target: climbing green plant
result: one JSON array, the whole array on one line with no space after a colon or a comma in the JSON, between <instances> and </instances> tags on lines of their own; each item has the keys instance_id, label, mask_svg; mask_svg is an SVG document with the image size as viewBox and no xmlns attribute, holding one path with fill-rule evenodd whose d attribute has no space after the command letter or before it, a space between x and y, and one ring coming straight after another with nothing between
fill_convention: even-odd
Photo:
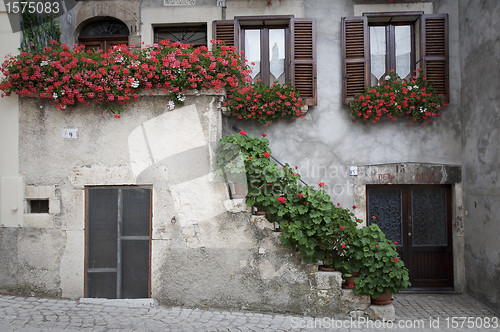
<instances>
[{"instance_id":1,"label":"climbing green plant","mask_svg":"<svg viewBox=\"0 0 500 332\"><path fill-rule=\"evenodd\" d=\"M61 34L59 23L52 15L43 15L36 13L31 13L27 10L22 13L21 29L22 33L21 51L41 51L44 47L49 46L49 42L53 40L59 42Z\"/></svg>"},{"instance_id":2,"label":"climbing green plant","mask_svg":"<svg viewBox=\"0 0 500 332\"><path fill-rule=\"evenodd\" d=\"M246 204L266 211L266 220L278 223L283 230L279 241L286 247L297 247L305 263L315 263L322 260L325 265L333 266L345 274L355 272L359 272L354 289L355 294L363 294L375 297L385 293L394 294L410 285L407 270L397 254L395 244L387 240L378 226L374 224L358 229L357 226L361 220L356 219L351 209L342 207L340 203L333 203L331 198L324 189L325 185L322 181L317 188L301 184L297 166L293 167L287 164L281 166L271 161L271 151L265 133L259 139L240 130L240 133L222 138L219 145L217 160L217 173L222 175L225 171L245 173L248 187Z\"/></svg>"}]
</instances>

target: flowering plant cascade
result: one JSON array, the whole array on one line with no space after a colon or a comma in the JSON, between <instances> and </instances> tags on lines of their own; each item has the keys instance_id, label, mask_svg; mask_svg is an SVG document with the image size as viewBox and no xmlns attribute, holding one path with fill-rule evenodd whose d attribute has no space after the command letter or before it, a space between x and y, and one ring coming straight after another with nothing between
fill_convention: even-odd
<instances>
[{"instance_id":1,"label":"flowering plant cascade","mask_svg":"<svg viewBox=\"0 0 500 332\"><path fill-rule=\"evenodd\" d=\"M246 98L255 88L249 84L251 70L246 61L233 47L226 46L220 41L212 41L216 46L212 51L204 46L193 48L185 44L165 40L136 52L131 51L136 45L118 45L106 52L90 50L85 51L84 46L75 46L72 50L66 45L51 41L49 46L43 48L40 52L22 51L20 55L7 57L1 67L4 77L0 82L1 97L16 93L22 96L32 95L48 99L61 110L78 104L103 103L111 109L115 116L121 112L120 108L109 104L123 104L128 101L138 99L143 89L152 94L155 89L169 94L172 100L169 104L170 109L184 102L186 92L212 88L218 91L224 88L229 91L228 107L239 116L248 118L249 109L262 111L264 106L266 112L276 105L271 114L296 114L296 105L276 95L273 101L254 94L249 102ZM281 91L293 91L286 96L300 100L297 92L286 85ZM256 116L252 117L264 123L270 123L269 117ZM245 95L245 107L236 107L241 103L235 99ZM260 83L257 90L264 88ZM280 84L270 88L278 88Z\"/></svg>"},{"instance_id":2,"label":"flowering plant cascade","mask_svg":"<svg viewBox=\"0 0 500 332\"><path fill-rule=\"evenodd\" d=\"M435 91L432 85L423 74L422 70L418 69L410 81L405 81L392 71L387 74L381 84L376 86L367 87L365 93L357 95L350 103L350 110L355 122L356 118L366 122L370 121L375 123L384 118L394 121L399 117L406 117L411 121L423 122L426 120L431 124L430 118L435 117L440 117L442 108L448 105L442 102L442 95L438 95Z\"/></svg>"},{"instance_id":3,"label":"flowering plant cascade","mask_svg":"<svg viewBox=\"0 0 500 332\"><path fill-rule=\"evenodd\" d=\"M286 247L297 247L305 264L321 261L326 265L333 266L345 274L359 271L359 277L355 280L354 293L375 296L386 293L396 294L400 290L410 286L408 272L399 257L394 243L386 239L384 234L376 224L358 229L356 225L362 221L355 218L351 210L341 207L340 203L334 204L324 189L319 189L299 184L300 176L297 171L298 166L292 167L287 164L282 166L270 161L271 151L265 133L261 139L251 135L247 136L243 130L240 133L222 138L219 142L221 148L218 152L217 160L218 172L222 175L222 169L241 171L245 170L248 189L246 204L266 211L266 220L278 223L283 232L280 237L280 242ZM233 163L239 154L241 156L237 165ZM324 188L325 184L321 182L318 187Z\"/></svg>"},{"instance_id":4,"label":"flowering plant cascade","mask_svg":"<svg viewBox=\"0 0 500 332\"><path fill-rule=\"evenodd\" d=\"M303 100L299 97L299 92L296 88L289 84L282 85L275 82L270 86L264 85L260 79L255 84L251 84L241 88L239 87L230 89L226 105L229 110L238 114L238 119L255 119L264 124L271 124L273 119L288 116L292 118L301 117L301 109L305 104Z\"/></svg>"}]
</instances>

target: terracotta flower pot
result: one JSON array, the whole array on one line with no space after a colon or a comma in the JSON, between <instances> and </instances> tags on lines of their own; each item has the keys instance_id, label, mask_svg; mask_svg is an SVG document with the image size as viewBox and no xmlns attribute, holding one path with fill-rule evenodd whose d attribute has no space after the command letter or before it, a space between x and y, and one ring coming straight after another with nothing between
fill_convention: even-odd
<instances>
[{"instance_id":1,"label":"terracotta flower pot","mask_svg":"<svg viewBox=\"0 0 500 332\"><path fill-rule=\"evenodd\" d=\"M371 303L375 305L387 305L392 303L393 301L392 294L391 294L385 293L387 294L383 294L378 297L375 298L371 297Z\"/></svg>"},{"instance_id":2,"label":"terracotta flower pot","mask_svg":"<svg viewBox=\"0 0 500 332\"><path fill-rule=\"evenodd\" d=\"M256 215L266 215L266 210L261 210L257 208L256 207L256 211L253 213Z\"/></svg>"},{"instance_id":3,"label":"terracotta flower pot","mask_svg":"<svg viewBox=\"0 0 500 332\"><path fill-rule=\"evenodd\" d=\"M319 265L318 267L318 271L331 272L336 271L335 267L331 267L326 265Z\"/></svg>"},{"instance_id":4,"label":"terracotta flower pot","mask_svg":"<svg viewBox=\"0 0 500 332\"><path fill-rule=\"evenodd\" d=\"M345 279L345 281L342 286L343 289L350 289L354 288L355 283L355 279L359 276L359 273L357 272L353 272L352 274L351 272L351 277Z\"/></svg>"}]
</instances>

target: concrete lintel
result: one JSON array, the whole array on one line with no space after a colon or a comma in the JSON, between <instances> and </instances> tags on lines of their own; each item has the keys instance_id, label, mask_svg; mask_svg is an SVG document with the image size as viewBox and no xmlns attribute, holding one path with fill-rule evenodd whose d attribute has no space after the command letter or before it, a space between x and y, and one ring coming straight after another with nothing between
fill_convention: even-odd
<instances>
[{"instance_id":1,"label":"concrete lintel","mask_svg":"<svg viewBox=\"0 0 500 332\"><path fill-rule=\"evenodd\" d=\"M370 165L358 166L358 175L353 177L354 184L443 184L453 184L461 182L461 166L457 165L433 164L404 162L400 163L396 163L376 165Z\"/></svg>"}]
</instances>

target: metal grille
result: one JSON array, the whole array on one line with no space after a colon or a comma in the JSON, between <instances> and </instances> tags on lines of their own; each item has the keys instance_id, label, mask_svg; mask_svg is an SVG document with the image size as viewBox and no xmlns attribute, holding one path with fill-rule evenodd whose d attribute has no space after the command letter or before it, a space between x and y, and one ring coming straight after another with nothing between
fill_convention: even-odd
<instances>
[{"instance_id":1,"label":"metal grille","mask_svg":"<svg viewBox=\"0 0 500 332\"><path fill-rule=\"evenodd\" d=\"M368 191L368 215L370 222L377 224L386 236L386 238L392 241L396 241L401 245L403 244L402 229L403 226L402 221L402 188L389 189L371 188ZM375 219L371 219L372 215L377 217Z\"/></svg>"},{"instance_id":2,"label":"metal grille","mask_svg":"<svg viewBox=\"0 0 500 332\"><path fill-rule=\"evenodd\" d=\"M111 188L98 187L87 189L87 280L87 297L114 298L142 298L149 297L150 228L151 214L151 189L139 187L117 187Z\"/></svg>"},{"instance_id":3,"label":"metal grille","mask_svg":"<svg viewBox=\"0 0 500 332\"><path fill-rule=\"evenodd\" d=\"M446 192L445 188L423 188L421 189L412 189L412 197L413 231L414 235L412 239L414 246L447 246L447 230L446 197Z\"/></svg>"}]
</instances>

